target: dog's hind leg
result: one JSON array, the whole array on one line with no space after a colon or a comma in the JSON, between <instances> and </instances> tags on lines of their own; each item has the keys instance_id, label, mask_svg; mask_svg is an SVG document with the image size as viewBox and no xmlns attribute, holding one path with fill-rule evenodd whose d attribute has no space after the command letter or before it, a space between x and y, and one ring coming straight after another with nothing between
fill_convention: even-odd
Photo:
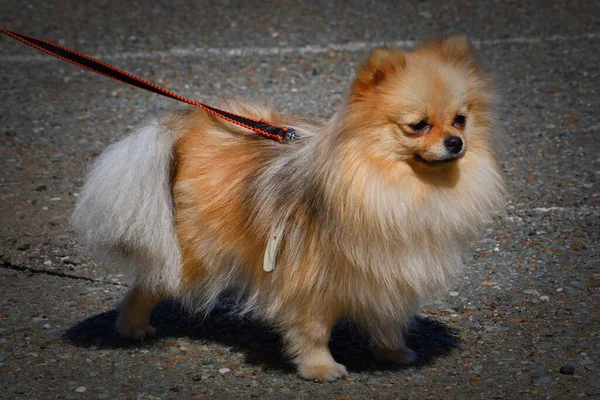
<instances>
[{"instance_id":1,"label":"dog's hind leg","mask_svg":"<svg viewBox=\"0 0 600 400\"><path fill-rule=\"evenodd\" d=\"M116 328L120 335L138 340L142 340L153 337L157 330L150 325L150 318L152 310L166 297L161 293L157 293L145 290L139 287L134 287L127 294L121 305Z\"/></svg>"}]
</instances>

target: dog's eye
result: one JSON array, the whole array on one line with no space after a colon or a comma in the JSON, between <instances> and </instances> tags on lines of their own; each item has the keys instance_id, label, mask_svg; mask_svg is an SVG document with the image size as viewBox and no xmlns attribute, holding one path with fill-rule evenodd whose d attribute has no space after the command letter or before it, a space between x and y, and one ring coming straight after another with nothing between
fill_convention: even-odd
<instances>
[{"instance_id":1,"label":"dog's eye","mask_svg":"<svg viewBox=\"0 0 600 400\"><path fill-rule=\"evenodd\" d=\"M414 124L410 124L408 125L413 131L418 132L422 132L426 130L430 127L428 123L426 121L422 120Z\"/></svg>"},{"instance_id":2,"label":"dog's eye","mask_svg":"<svg viewBox=\"0 0 600 400\"><path fill-rule=\"evenodd\" d=\"M456 116L453 122L453 125L458 128L464 128L464 127L466 123L466 118L464 115L460 115L460 114Z\"/></svg>"}]
</instances>

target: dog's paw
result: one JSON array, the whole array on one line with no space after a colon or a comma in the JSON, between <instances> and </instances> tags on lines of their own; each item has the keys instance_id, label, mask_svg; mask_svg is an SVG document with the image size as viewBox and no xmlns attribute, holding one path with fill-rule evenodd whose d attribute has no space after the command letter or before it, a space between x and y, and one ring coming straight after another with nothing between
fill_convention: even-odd
<instances>
[{"instance_id":1,"label":"dog's paw","mask_svg":"<svg viewBox=\"0 0 600 400\"><path fill-rule=\"evenodd\" d=\"M298 365L298 374L304 379L322 382L329 381L333 381L348 375L345 366L336 362L329 363L323 364Z\"/></svg>"},{"instance_id":2,"label":"dog's paw","mask_svg":"<svg viewBox=\"0 0 600 400\"><path fill-rule=\"evenodd\" d=\"M135 339L136 340L143 341L151 338L156 335L156 329L148 324L137 324L133 322L125 320L119 320L116 327L117 331L122 337Z\"/></svg>"},{"instance_id":3,"label":"dog's paw","mask_svg":"<svg viewBox=\"0 0 600 400\"><path fill-rule=\"evenodd\" d=\"M399 349L373 348L373 354L376 361L382 363L390 363L402 365L407 365L412 364L416 362L418 358L416 353L411 349L406 347Z\"/></svg>"}]
</instances>

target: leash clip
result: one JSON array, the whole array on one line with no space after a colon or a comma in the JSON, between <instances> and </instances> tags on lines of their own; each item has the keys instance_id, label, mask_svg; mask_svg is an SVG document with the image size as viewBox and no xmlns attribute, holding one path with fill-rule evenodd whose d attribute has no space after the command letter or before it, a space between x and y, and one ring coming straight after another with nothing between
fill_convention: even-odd
<instances>
[{"instance_id":1,"label":"leash clip","mask_svg":"<svg viewBox=\"0 0 600 400\"><path fill-rule=\"evenodd\" d=\"M295 132L297 131L293 128L273 125L267 122L263 119L262 119L251 125L250 126L250 130L256 128L260 132L266 132L268 137L276 140L280 143L285 144L289 143L300 138Z\"/></svg>"},{"instance_id":2,"label":"leash clip","mask_svg":"<svg viewBox=\"0 0 600 400\"><path fill-rule=\"evenodd\" d=\"M278 141L281 143L286 144L294 141L300 138L299 137L296 133L296 130L292 128L286 127L286 129L284 133L283 138Z\"/></svg>"}]
</instances>

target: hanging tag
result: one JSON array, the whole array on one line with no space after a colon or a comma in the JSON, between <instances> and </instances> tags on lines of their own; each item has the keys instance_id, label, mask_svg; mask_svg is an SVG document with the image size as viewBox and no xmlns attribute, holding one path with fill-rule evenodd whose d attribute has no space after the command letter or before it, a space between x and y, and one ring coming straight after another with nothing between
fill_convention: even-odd
<instances>
[{"instance_id":1,"label":"hanging tag","mask_svg":"<svg viewBox=\"0 0 600 400\"><path fill-rule=\"evenodd\" d=\"M263 264L263 268L265 272L272 272L275 267L277 253L280 245L283 234L285 222L285 218L282 218L271 232L267 245L264 258Z\"/></svg>"}]
</instances>

